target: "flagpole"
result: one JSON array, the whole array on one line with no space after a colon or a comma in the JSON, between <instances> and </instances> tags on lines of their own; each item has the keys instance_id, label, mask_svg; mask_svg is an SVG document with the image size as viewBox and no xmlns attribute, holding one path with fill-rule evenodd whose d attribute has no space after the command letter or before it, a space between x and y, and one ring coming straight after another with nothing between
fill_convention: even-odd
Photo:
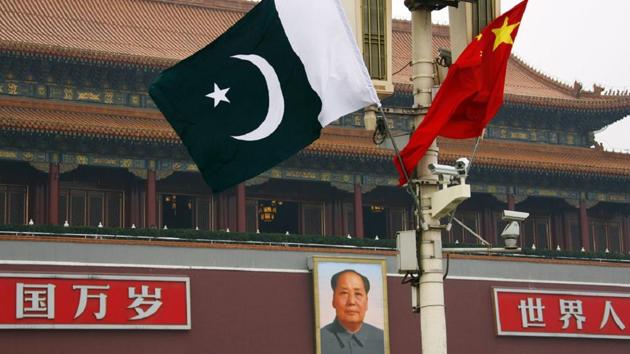
<instances>
[{"instance_id":1,"label":"flagpole","mask_svg":"<svg viewBox=\"0 0 630 354\"><path fill-rule=\"evenodd\" d=\"M437 177L429 171L428 165L438 161L438 146L434 140L416 169L414 183L416 183L420 208L416 213L416 228L422 235L417 249L420 268L420 275L419 284L417 289L419 302L421 331L421 346L423 354L447 354L446 324L444 300L442 249L440 222L430 214L431 203L430 196L438 190ZM432 50L432 33L431 8L423 5L421 1L405 1L411 11L412 27L412 78L414 94L414 107L419 109L420 113L415 117L415 127L419 126L431 104L434 81L434 68Z\"/></svg>"}]
</instances>

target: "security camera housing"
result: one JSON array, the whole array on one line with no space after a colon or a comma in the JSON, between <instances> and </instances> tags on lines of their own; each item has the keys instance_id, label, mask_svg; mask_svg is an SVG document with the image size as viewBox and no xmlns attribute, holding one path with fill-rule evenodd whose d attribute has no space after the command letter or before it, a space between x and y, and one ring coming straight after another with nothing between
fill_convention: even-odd
<instances>
[{"instance_id":1,"label":"security camera housing","mask_svg":"<svg viewBox=\"0 0 630 354\"><path fill-rule=\"evenodd\" d=\"M460 176L458 171L455 167L447 165L438 164L430 163L428 166L430 172L435 175Z\"/></svg>"},{"instance_id":2,"label":"security camera housing","mask_svg":"<svg viewBox=\"0 0 630 354\"><path fill-rule=\"evenodd\" d=\"M516 221L521 222L525 220L529 215L529 213L509 210L504 210L503 213L502 220L511 221Z\"/></svg>"},{"instance_id":3,"label":"security camera housing","mask_svg":"<svg viewBox=\"0 0 630 354\"><path fill-rule=\"evenodd\" d=\"M455 168L460 176L467 176L469 167L470 165L470 160L464 157L457 159L455 164Z\"/></svg>"},{"instance_id":4,"label":"security camera housing","mask_svg":"<svg viewBox=\"0 0 630 354\"><path fill-rule=\"evenodd\" d=\"M428 167L430 172L435 175L449 176L463 178L467 177L470 162L467 158L463 157L456 160L454 166L432 163L430 163Z\"/></svg>"}]
</instances>

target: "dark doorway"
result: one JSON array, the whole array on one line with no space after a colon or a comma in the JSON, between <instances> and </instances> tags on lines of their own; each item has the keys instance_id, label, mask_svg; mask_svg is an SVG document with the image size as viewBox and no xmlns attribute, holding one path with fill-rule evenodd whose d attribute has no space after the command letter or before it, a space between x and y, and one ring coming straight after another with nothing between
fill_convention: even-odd
<instances>
[{"instance_id":1,"label":"dark doorway","mask_svg":"<svg viewBox=\"0 0 630 354\"><path fill-rule=\"evenodd\" d=\"M375 205L371 206L363 206L364 233L364 237L372 239L378 235L380 239L386 238L387 234L387 221L386 217L387 213L384 207L379 205Z\"/></svg>"},{"instance_id":2,"label":"dark doorway","mask_svg":"<svg viewBox=\"0 0 630 354\"><path fill-rule=\"evenodd\" d=\"M193 228L193 198L182 195L162 195L162 225L165 225L169 228Z\"/></svg>"},{"instance_id":3,"label":"dark doorway","mask_svg":"<svg viewBox=\"0 0 630 354\"><path fill-rule=\"evenodd\" d=\"M298 203L294 202L263 200L258 200L259 231L265 233L286 233L287 231L291 234L298 234L299 230L298 221L299 217L298 208ZM265 215L262 215L263 212L269 212ZM272 218L269 213L273 214Z\"/></svg>"}]
</instances>

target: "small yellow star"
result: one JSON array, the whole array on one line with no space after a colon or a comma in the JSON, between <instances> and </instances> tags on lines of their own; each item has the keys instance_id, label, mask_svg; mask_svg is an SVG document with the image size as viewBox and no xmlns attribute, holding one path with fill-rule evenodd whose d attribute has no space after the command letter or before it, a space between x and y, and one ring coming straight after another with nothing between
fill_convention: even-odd
<instances>
[{"instance_id":1,"label":"small yellow star","mask_svg":"<svg viewBox=\"0 0 630 354\"><path fill-rule=\"evenodd\" d=\"M503 25L499 28L492 29L492 31L495 35L495 39L493 48L493 52L500 44L504 43L509 44L513 44L513 40L511 34L516 27L521 23L519 22L508 26L508 17L505 17L504 20Z\"/></svg>"},{"instance_id":2,"label":"small yellow star","mask_svg":"<svg viewBox=\"0 0 630 354\"><path fill-rule=\"evenodd\" d=\"M483 33L480 33L476 36L474 37L478 40L476 41L480 41L483 35Z\"/></svg>"}]
</instances>

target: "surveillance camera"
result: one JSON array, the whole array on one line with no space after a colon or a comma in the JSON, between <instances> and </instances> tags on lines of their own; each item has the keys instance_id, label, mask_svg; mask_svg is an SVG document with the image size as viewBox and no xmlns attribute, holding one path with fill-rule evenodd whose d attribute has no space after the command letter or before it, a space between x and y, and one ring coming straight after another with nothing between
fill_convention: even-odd
<instances>
[{"instance_id":1,"label":"surveillance camera","mask_svg":"<svg viewBox=\"0 0 630 354\"><path fill-rule=\"evenodd\" d=\"M470 161L467 158L463 157L456 160L455 167L458 172L459 176L465 176L468 174L468 170L470 165Z\"/></svg>"},{"instance_id":2,"label":"surveillance camera","mask_svg":"<svg viewBox=\"0 0 630 354\"><path fill-rule=\"evenodd\" d=\"M518 239L520 235L520 227L517 221L510 221L506 226L502 232L500 236L504 241L505 245L503 246L507 249L517 249Z\"/></svg>"},{"instance_id":3,"label":"surveillance camera","mask_svg":"<svg viewBox=\"0 0 630 354\"><path fill-rule=\"evenodd\" d=\"M454 167L453 166L445 165L431 163L427 166L432 174L438 175L459 176L458 170Z\"/></svg>"},{"instance_id":4,"label":"surveillance camera","mask_svg":"<svg viewBox=\"0 0 630 354\"><path fill-rule=\"evenodd\" d=\"M524 221L529 215L529 213L509 210L504 210L503 213L502 220L513 221Z\"/></svg>"}]
</instances>

